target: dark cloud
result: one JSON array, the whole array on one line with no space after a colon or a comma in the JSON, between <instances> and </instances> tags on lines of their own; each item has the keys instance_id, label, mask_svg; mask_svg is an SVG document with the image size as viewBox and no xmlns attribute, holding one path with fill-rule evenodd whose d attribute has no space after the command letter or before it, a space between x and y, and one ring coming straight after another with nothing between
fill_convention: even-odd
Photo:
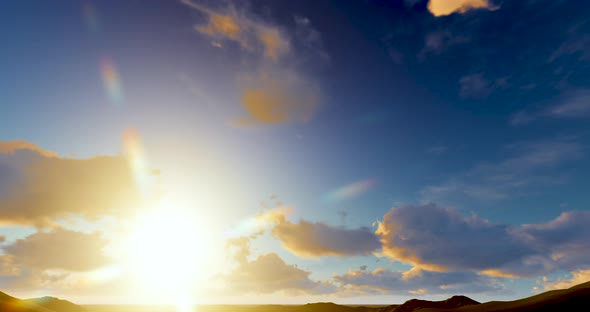
<instances>
[{"instance_id":1,"label":"dark cloud","mask_svg":"<svg viewBox=\"0 0 590 312\"><path fill-rule=\"evenodd\" d=\"M371 229L364 227L353 229L342 227L334 227L320 222L316 223L308 222L303 220L298 223L292 223L288 221L280 221L272 230L272 235L281 241L284 247L296 255L304 257L339 256L367 255L378 249L380 245L379 241Z\"/></svg>"},{"instance_id":2,"label":"dark cloud","mask_svg":"<svg viewBox=\"0 0 590 312\"><path fill-rule=\"evenodd\" d=\"M376 232L383 245L383 254L393 259L412 264L417 267L440 272L449 271L473 271L495 276L531 276L554 271L558 269L571 270L585 264L590 256L590 231L584 226L590 219L590 212L569 212L548 223L516 227L503 224L495 224L474 215L469 217L463 216L454 210L442 208L432 204L417 206L404 206L393 209L385 215Z\"/></svg>"},{"instance_id":3,"label":"dark cloud","mask_svg":"<svg viewBox=\"0 0 590 312\"><path fill-rule=\"evenodd\" d=\"M28 224L40 225L49 223L56 219L75 215L92 218L108 215L119 215L139 206L140 198L127 160L123 157L113 157L109 156L80 159L60 158L55 154L41 149L25 142L4 142L0 152L0 172L7 173L0 176L0 185L3 189L0 193L0 220L5 223Z\"/></svg>"}]
</instances>

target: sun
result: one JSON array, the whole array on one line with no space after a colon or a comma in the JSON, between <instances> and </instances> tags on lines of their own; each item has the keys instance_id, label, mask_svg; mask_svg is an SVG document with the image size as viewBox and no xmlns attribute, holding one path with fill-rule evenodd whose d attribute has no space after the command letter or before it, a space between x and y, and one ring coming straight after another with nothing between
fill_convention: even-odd
<instances>
[{"instance_id":1,"label":"sun","mask_svg":"<svg viewBox=\"0 0 590 312\"><path fill-rule=\"evenodd\" d=\"M178 205L165 204L161 205L136 219L128 243L130 266L141 288L153 295L157 295L164 300L187 306L194 301L193 289L199 279L197 275L204 272L208 257L209 244L205 227L200 225L196 216Z\"/></svg>"}]
</instances>

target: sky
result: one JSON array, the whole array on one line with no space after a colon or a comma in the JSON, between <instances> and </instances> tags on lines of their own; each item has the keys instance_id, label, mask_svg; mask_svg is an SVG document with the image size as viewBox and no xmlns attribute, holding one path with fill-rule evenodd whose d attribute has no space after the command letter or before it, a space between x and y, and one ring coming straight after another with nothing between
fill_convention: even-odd
<instances>
[{"instance_id":1,"label":"sky","mask_svg":"<svg viewBox=\"0 0 590 312\"><path fill-rule=\"evenodd\" d=\"M586 186L590 184L590 3L572 0L353 0L273 1L130 0L72 1L8 0L1 3L0 24L4 38L0 56L0 290L17 297L56 296L80 303L297 303L328 301L343 303L399 303L412 298L438 300L460 293L480 301L510 300L590 281L590 203Z\"/></svg>"}]
</instances>

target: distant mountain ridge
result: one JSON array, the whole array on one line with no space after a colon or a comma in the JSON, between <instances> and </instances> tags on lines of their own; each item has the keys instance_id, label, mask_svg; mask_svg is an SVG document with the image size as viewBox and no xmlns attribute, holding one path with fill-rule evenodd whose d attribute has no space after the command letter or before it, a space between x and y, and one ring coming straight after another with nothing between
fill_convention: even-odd
<instances>
[{"instance_id":1,"label":"distant mountain ridge","mask_svg":"<svg viewBox=\"0 0 590 312\"><path fill-rule=\"evenodd\" d=\"M0 291L0 311L3 312L87 312L87 310L81 306L75 304L68 301L52 297L35 298L23 300L10 296Z\"/></svg>"},{"instance_id":2,"label":"distant mountain ridge","mask_svg":"<svg viewBox=\"0 0 590 312\"><path fill-rule=\"evenodd\" d=\"M481 303L468 297L464 296L454 296L442 301L431 301L415 299L412 299L397 307L392 310L392 312L411 312L418 309L432 308L439 309L454 309L466 306L474 305L478 305Z\"/></svg>"},{"instance_id":3,"label":"distant mountain ridge","mask_svg":"<svg viewBox=\"0 0 590 312\"><path fill-rule=\"evenodd\" d=\"M298 306L290 305L226 306L200 306L198 312L334 312L498 312L502 311L513 312L538 312L561 311L586 311L590 305L590 281L567 289L550 291L533 296L513 301L495 301L480 303L465 296L454 296L442 301L432 301L415 299L409 300L402 304L377 307L373 306L354 306L340 305L329 302L312 303ZM22 300L0 292L0 312L128 312L130 307L104 305L100 306L87 306L83 307L67 301L52 297L45 297Z\"/></svg>"}]
</instances>

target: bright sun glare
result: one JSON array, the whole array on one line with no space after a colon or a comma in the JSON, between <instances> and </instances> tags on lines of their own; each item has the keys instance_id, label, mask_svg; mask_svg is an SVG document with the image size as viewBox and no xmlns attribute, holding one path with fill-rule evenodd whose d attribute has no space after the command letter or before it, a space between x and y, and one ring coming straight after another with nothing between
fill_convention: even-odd
<instances>
[{"instance_id":1,"label":"bright sun glare","mask_svg":"<svg viewBox=\"0 0 590 312\"><path fill-rule=\"evenodd\" d=\"M205 236L194 215L174 205L161 205L161 206L147 214L141 216L137 219L132 232L129 243L131 266L142 288L149 292L154 292L160 296L164 295L169 300L173 300L176 304L187 306L193 301L193 290L197 279L197 273L202 273L208 244Z\"/></svg>"}]
</instances>

